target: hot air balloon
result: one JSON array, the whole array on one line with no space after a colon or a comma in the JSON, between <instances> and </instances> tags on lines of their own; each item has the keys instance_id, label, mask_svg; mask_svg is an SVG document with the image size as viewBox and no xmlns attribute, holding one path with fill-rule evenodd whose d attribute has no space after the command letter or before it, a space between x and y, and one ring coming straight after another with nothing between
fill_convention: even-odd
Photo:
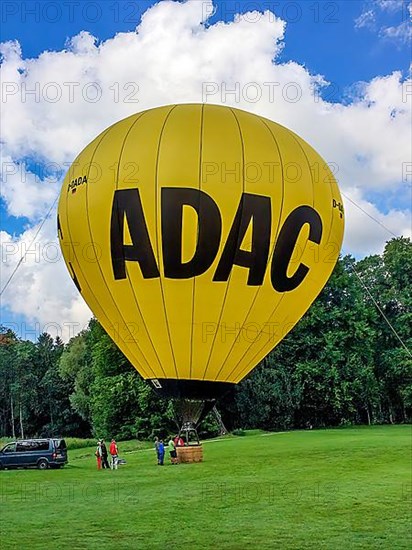
<instances>
[{"instance_id":1,"label":"hot air balloon","mask_svg":"<svg viewBox=\"0 0 412 550\"><path fill-rule=\"evenodd\" d=\"M78 156L68 171L62 187L58 211L58 230L60 243L69 272L80 293L107 332L136 369L158 392L175 400L180 417L187 428L196 424L214 401L246 376L284 337L308 309L331 275L341 248L344 225L342 201L335 178L329 167L310 145L290 130L263 117L233 108L206 104L180 104L160 107L138 113L116 123L101 133Z\"/></svg>"}]
</instances>

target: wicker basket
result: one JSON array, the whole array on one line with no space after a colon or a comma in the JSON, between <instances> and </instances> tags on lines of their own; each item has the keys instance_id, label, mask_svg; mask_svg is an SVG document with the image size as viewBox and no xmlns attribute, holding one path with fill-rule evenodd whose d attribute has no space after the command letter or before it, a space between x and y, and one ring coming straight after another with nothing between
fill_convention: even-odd
<instances>
[{"instance_id":1,"label":"wicker basket","mask_svg":"<svg viewBox=\"0 0 412 550\"><path fill-rule=\"evenodd\" d=\"M203 462L203 447L200 445L190 445L188 446L176 447L177 455L179 463L184 463Z\"/></svg>"}]
</instances>

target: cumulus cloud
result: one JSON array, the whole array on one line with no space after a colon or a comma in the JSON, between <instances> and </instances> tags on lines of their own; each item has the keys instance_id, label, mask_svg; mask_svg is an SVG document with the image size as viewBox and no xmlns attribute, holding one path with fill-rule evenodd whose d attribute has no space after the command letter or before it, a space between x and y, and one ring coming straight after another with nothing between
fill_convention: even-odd
<instances>
[{"instance_id":1,"label":"cumulus cloud","mask_svg":"<svg viewBox=\"0 0 412 550\"><path fill-rule=\"evenodd\" d=\"M24 327L38 323L37 334L46 331L55 336L59 335L66 341L72 336L87 326L88 321L92 315L69 277L62 258L56 233L55 216L47 219L37 236L38 227L35 226L25 231L16 238L4 231L0 231L0 257L2 268L2 289L20 261L20 266L7 289L2 297L2 306L14 313L24 317L27 321L18 326L3 316L1 323L21 335L25 332Z\"/></svg>"},{"instance_id":2,"label":"cumulus cloud","mask_svg":"<svg viewBox=\"0 0 412 550\"><path fill-rule=\"evenodd\" d=\"M284 44L285 23L269 11L244 14L229 23L207 24L207 18L213 11L213 4L191 0L185 3L164 1L148 9L135 32L119 33L103 43L85 31L69 39L64 50L44 52L36 58L26 59L17 41L1 44L2 66L2 123L3 157L9 164L6 175L3 167L2 195L10 214L28 217L33 223L46 214L57 195L62 172L80 150L107 126L135 112L165 104L187 102L206 102L230 105L260 114L289 127L313 145L328 162L333 162L343 191L396 234L410 234L410 206L406 203L384 214L379 211L379 205L365 199L368 192L403 191L410 182L410 128L412 82L399 72L377 77L370 82L360 83L349 103L341 104L323 100L319 91L328 84L325 76L312 74L303 66L293 62L281 63L277 60ZM13 284L13 292L6 291L3 303L13 311L42 322L78 318L86 320L90 313L76 293L62 261L22 265ZM347 230L345 240L345 251L360 255L381 251L389 235L372 225L366 229L366 224L372 221L347 200ZM3 233L3 242L20 246L29 241L34 228L15 238ZM56 239L54 224L48 221L40 235L43 244ZM29 158L46 167L40 178L26 162ZM12 269L16 258L9 256L4 264L3 274ZM47 304L40 296L48 296Z\"/></svg>"},{"instance_id":3,"label":"cumulus cloud","mask_svg":"<svg viewBox=\"0 0 412 550\"><path fill-rule=\"evenodd\" d=\"M396 236L401 235L412 238L411 221L411 212L407 210L390 209L387 213L380 212L374 204L363 198L360 188L349 188L344 193L343 198L346 214L346 232L345 241L343 247L343 253L349 253L358 257L363 257L367 255L381 253L385 242Z\"/></svg>"},{"instance_id":4,"label":"cumulus cloud","mask_svg":"<svg viewBox=\"0 0 412 550\"><path fill-rule=\"evenodd\" d=\"M15 161L8 155L2 155L0 180L1 184L1 194L6 204L9 214L16 217L26 217L33 221L39 218L52 206L61 185L61 167L53 163L50 164L50 168L54 168L56 171L54 175L45 175L45 165L38 162L35 171L28 170L24 162Z\"/></svg>"}]
</instances>

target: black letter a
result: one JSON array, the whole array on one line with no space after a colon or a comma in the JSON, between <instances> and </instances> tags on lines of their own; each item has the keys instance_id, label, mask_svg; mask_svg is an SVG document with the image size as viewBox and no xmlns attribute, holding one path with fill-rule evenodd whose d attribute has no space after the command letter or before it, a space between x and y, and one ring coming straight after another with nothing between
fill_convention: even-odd
<instances>
[{"instance_id":1,"label":"black letter a","mask_svg":"<svg viewBox=\"0 0 412 550\"><path fill-rule=\"evenodd\" d=\"M230 232L213 280L218 281L227 281L233 266L236 265L248 268L249 272L247 284L251 286L259 286L263 282L268 259L271 229L271 202L269 197L243 193ZM241 245L252 220L253 226L251 251L242 250Z\"/></svg>"},{"instance_id":2,"label":"black letter a","mask_svg":"<svg viewBox=\"0 0 412 550\"><path fill-rule=\"evenodd\" d=\"M126 272L125 261L137 261L139 265L144 278L152 278L159 277L159 272L151 245L138 189L125 189L115 191L112 209L111 224L111 253L114 278L117 280L126 278ZM125 215L126 217L132 243L131 245L124 245L124 227Z\"/></svg>"}]
</instances>

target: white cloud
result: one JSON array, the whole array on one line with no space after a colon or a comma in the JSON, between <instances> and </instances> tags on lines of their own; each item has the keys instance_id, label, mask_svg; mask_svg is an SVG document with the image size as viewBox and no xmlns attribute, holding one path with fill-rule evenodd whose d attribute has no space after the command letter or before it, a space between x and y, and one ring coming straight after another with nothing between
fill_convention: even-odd
<instances>
[{"instance_id":1,"label":"white cloud","mask_svg":"<svg viewBox=\"0 0 412 550\"><path fill-rule=\"evenodd\" d=\"M366 2L363 11L355 20L355 28L359 29L365 28L371 31L376 31L380 37L392 41L397 44L409 44L412 36L411 18L412 16L412 2L407 2L404 0L376 0L373 2ZM388 15L395 16L398 22L393 25L387 25L385 19Z\"/></svg>"},{"instance_id":2,"label":"white cloud","mask_svg":"<svg viewBox=\"0 0 412 550\"><path fill-rule=\"evenodd\" d=\"M0 176L1 186L1 194L7 205L9 214L18 217L26 217L32 220L38 219L47 212L55 200L58 192L61 186L60 167L55 175L48 176L44 173L46 165L37 163L37 173L27 170L26 165L22 162L14 161L11 157L6 155L1 157L1 172ZM51 163L49 168L56 168Z\"/></svg>"},{"instance_id":3,"label":"white cloud","mask_svg":"<svg viewBox=\"0 0 412 550\"><path fill-rule=\"evenodd\" d=\"M375 28L376 20L376 15L374 10L373 9L369 9L363 11L360 16L355 19L355 28L362 28L373 29Z\"/></svg>"},{"instance_id":4,"label":"white cloud","mask_svg":"<svg viewBox=\"0 0 412 550\"><path fill-rule=\"evenodd\" d=\"M346 215L346 228L345 241L343 247L343 252L352 254L358 257L362 257L371 254L375 254L382 253L385 243L395 236L402 235L406 237L412 238L411 215L410 210L404 210L392 209L385 214L379 211L373 203L364 199L360 188L352 188L346 190L343 197Z\"/></svg>"},{"instance_id":5,"label":"white cloud","mask_svg":"<svg viewBox=\"0 0 412 550\"><path fill-rule=\"evenodd\" d=\"M56 231L55 214L48 219L34 242L37 226L30 228L17 237L13 237L4 231L0 232L1 255L2 289L22 257L23 261L2 297L2 307L8 308L11 312L27 319L18 326L10 323L10 327L19 334L24 334L26 326L32 326L38 323L37 334L46 331L54 335L58 335L66 340L87 326L88 320L93 316L68 275L59 247ZM9 322L3 315L2 322L7 326Z\"/></svg>"},{"instance_id":6,"label":"white cloud","mask_svg":"<svg viewBox=\"0 0 412 550\"><path fill-rule=\"evenodd\" d=\"M364 200L368 192L403 191L406 184L404 171L410 160L411 81L405 80L400 72L378 77L357 87L359 92L349 105L324 101L313 91L328 84L323 76L310 74L306 68L294 62L283 64L276 61L283 46L285 23L269 12L246 14L230 23L204 24L212 5L192 0L185 3L165 1L146 11L137 32L121 33L101 43L85 31L69 40L64 51L42 53L38 58L25 59L18 42L1 44L2 64L2 132L4 159L10 163L7 177L2 184L2 194L10 214L29 217L33 222L45 215L56 197L59 183L45 174L41 181L25 167L22 159L31 158L43 163L55 162L62 168L104 128L135 112L160 105L183 102L200 102L223 103L261 114L294 130L316 148L327 161L335 163L339 167L338 178L343 191L396 234L406 234L410 225L410 214L407 204L385 214L379 212L378 205ZM4 295L4 304L14 312L43 323L80 319L86 321L90 313L79 297L62 262L29 262L21 265L12 286ZM345 251L360 255L380 251L389 236L348 201ZM20 245L29 242L33 232L33 228L14 238L4 233L5 243ZM41 233L40 243L56 240L54 222L48 221ZM10 256L3 266L3 280L14 266L17 257ZM258 101L254 101L256 91L262 95Z\"/></svg>"},{"instance_id":7,"label":"white cloud","mask_svg":"<svg viewBox=\"0 0 412 550\"><path fill-rule=\"evenodd\" d=\"M380 8L385 11L392 12L396 12L404 8L405 4L405 0L375 0L375 1L379 8Z\"/></svg>"},{"instance_id":8,"label":"white cloud","mask_svg":"<svg viewBox=\"0 0 412 550\"><path fill-rule=\"evenodd\" d=\"M384 27L380 30L381 35L386 38L389 39L402 42L409 44L412 36L412 29L410 21L406 20L396 26L392 26Z\"/></svg>"}]
</instances>

